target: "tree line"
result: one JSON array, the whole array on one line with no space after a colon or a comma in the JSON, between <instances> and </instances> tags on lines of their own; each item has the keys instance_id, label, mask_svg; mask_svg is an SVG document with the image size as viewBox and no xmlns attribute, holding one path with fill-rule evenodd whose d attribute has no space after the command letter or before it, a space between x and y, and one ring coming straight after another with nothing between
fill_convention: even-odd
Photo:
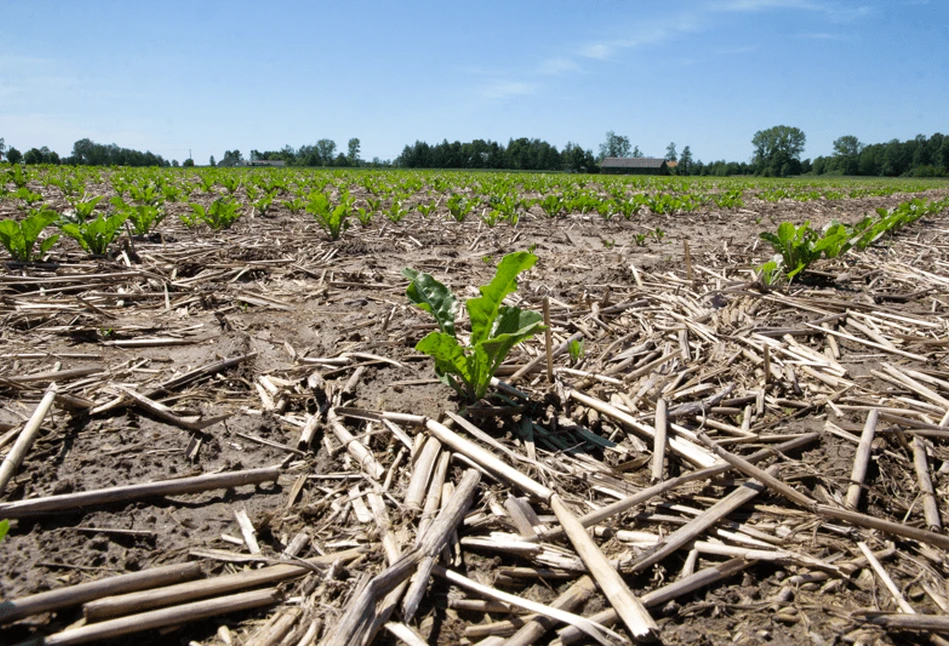
<instances>
[{"instance_id":1,"label":"tree line","mask_svg":"<svg viewBox=\"0 0 949 646\"><path fill-rule=\"evenodd\" d=\"M594 172L598 170L592 151L568 141L562 152L553 145L537 138L511 138L506 146L496 141L479 139L468 142L455 141L450 143L446 139L434 146L420 140L405 146L402 152L393 162L393 166L405 168L487 169L509 170Z\"/></svg>"},{"instance_id":2,"label":"tree line","mask_svg":"<svg viewBox=\"0 0 949 646\"><path fill-rule=\"evenodd\" d=\"M907 141L892 140L886 143L864 144L854 135L842 136L833 141L833 155L801 160L807 136L799 128L779 125L755 133L752 139L753 155L749 162L719 160L707 163L694 158L688 145L678 152L674 142L667 147L664 157L670 163L672 174L700 176L758 175L765 176L824 175L936 177L949 175L949 137L937 132L930 137L919 135ZM644 153L625 136L609 130L599 148L599 154L569 141L562 150L544 140L533 138L511 138L507 144L481 139L465 142L444 140L434 145L421 141L406 146L395 160L361 160L361 139L349 138L345 152L338 150L335 141L325 138L295 149L288 145L277 151L250 150L249 161L281 161L290 166L323 167L379 167L548 171L596 173L603 159L610 157L643 157ZM11 163L116 166L179 166L176 160L168 161L157 154L93 142L88 137L75 142L71 154L63 158L45 146L22 153L14 147L7 148L0 137L0 159ZM209 165L230 166L241 165L247 162L239 150L226 150L219 162L212 155ZM182 165L194 166L193 160L187 159Z\"/></svg>"},{"instance_id":3,"label":"tree line","mask_svg":"<svg viewBox=\"0 0 949 646\"><path fill-rule=\"evenodd\" d=\"M390 164L376 158L369 162L360 159L361 143L359 138L352 138L348 140L346 152L337 152L337 145L335 141L324 138L311 145L302 145L297 150L288 144L278 151L266 151L250 150L250 162L261 161L283 161L286 165L312 167L353 167L364 166L377 167ZM217 165L236 165L243 161L239 151L229 151ZM215 165L213 156L210 165Z\"/></svg>"},{"instance_id":4,"label":"tree line","mask_svg":"<svg viewBox=\"0 0 949 646\"><path fill-rule=\"evenodd\" d=\"M812 164L812 173L819 175L894 176L940 177L949 175L949 137L940 133L927 137L921 134L907 141L892 140L886 143L864 145L857 137L851 135L840 137L833 142L834 154L828 157L817 157Z\"/></svg>"}]
</instances>

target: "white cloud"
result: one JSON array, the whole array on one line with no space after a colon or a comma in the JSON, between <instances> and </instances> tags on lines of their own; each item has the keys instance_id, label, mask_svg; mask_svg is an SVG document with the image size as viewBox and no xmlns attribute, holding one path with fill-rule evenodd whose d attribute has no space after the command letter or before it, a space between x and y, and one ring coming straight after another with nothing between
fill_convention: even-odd
<instances>
[{"instance_id":1,"label":"white cloud","mask_svg":"<svg viewBox=\"0 0 949 646\"><path fill-rule=\"evenodd\" d=\"M843 34L824 32L804 32L796 35L797 38L811 40L818 40L839 41L850 40L849 36Z\"/></svg>"},{"instance_id":2,"label":"white cloud","mask_svg":"<svg viewBox=\"0 0 949 646\"><path fill-rule=\"evenodd\" d=\"M632 28L629 33L618 38L583 45L577 50L578 56L600 60L609 60L623 50L659 44L681 35L699 30L701 22L697 14L678 14L666 20L657 21Z\"/></svg>"},{"instance_id":3,"label":"white cloud","mask_svg":"<svg viewBox=\"0 0 949 646\"><path fill-rule=\"evenodd\" d=\"M812 0L728 0L715 5L714 10L724 12L757 12L776 9L784 9L806 11L822 15L831 22L838 23L848 23L870 14L872 10L869 6L832 2L819 2Z\"/></svg>"},{"instance_id":4,"label":"white cloud","mask_svg":"<svg viewBox=\"0 0 949 646\"><path fill-rule=\"evenodd\" d=\"M737 46L729 48L719 49L714 51L715 54L728 56L733 55L742 55L751 53L757 50L757 47L751 46Z\"/></svg>"},{"instance_id":5,"label":"white cloud","mask_svg":"<svg viewBox=\"0 0 949 646\"><path fill-rule=\"evenodd\" d=\"M525 96L535 94L539 87L537 83L501 80L496 80L483 85L480 89L480 95L485 98L493 100L504 100L519 96Z\"/></svg>"},{"instance_id":6,"label":"white cloud","mask_svg":"<svg viewBox=\"0 0 949 646\"><path fill-rule=\"evenodd\" d=\"M563 57L558 57L545 60L538 68L539 73L547 75L552 75L569 72L582 72L581 66L574 59Z\"/></svg>"}]
</instances>

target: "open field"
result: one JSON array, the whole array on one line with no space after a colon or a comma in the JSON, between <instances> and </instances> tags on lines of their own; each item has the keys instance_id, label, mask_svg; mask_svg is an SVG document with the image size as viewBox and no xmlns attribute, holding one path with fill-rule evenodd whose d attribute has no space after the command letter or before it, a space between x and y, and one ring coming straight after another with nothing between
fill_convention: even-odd
<instances>
[{"instance_id":1,"label":"open field","mask_svg":"<svg viewBox=\"0 0 949 646\"><path fill-rule=\"evenodd\" d=\"M390 644L411 631L427 643L456 644L521 633L511 643L571 642L529 613L555 606L618 631L586 625L582 643L619 642L639 627L669 644L929 643L949 634L949 538L942 528L949 480L949 209L935 210L837 258L815 260L791 281L763 285L756 269L775 253L758 235L783 223L855 223L916 199L929 206L949 197L946 182L660 178L433 172L315 172L292 169L38 169L17 177L1 166L0 221L46 207L77 225L114 213L126 214L105 254L93 255L65 234L33 263L7 262L0 277L0 452L9 457L25 446L21 464L1 467L0 518L12 521L0 548L0 641L10 644L46 635L52 642L237 644L355 643L358 629ZM513 349L487 399L471 406L436 379L431 359L413 348L436 324L406 298L405 266L429 272L463 297L475 297L505 253L530 249L539 258L507 301L538 312L549 303L552 359L548 376L543 334ZM131 573L144 574L98 588L72 587ZM400 600L417 592L418 609L409 620ZM358 614L358 602L375 589L381 596ZM334 209L347 207L334 240ZM32 596L64 589L64 600ZM595 529L577 532L576 518ZM406 582L421 567L420 584Z\"/></svg>"}]
</instances>

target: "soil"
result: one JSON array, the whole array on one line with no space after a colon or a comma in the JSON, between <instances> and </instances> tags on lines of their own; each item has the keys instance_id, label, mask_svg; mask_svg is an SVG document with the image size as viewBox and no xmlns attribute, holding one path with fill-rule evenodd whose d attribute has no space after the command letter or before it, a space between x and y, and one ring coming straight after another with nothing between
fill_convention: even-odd
<instances>
[{"instance_id":1,"label":"soil","mask_svg":"<svg viewBox=\"0 0 949 646\"><path fill-rule=\"evenodd\" d=\"M407 303L402 267L425 270L466 297L491 279L495 265L508 251L531 248L539 261L521 280L515 299L535 310L549 297L556 340L586 331L582 358L557 357L557 366L598 373L612 366L616 355L649 339L673 349L682 321L669 314L680 295L706 307L695 318L715 333L690 360L715 388L734 383L738 397L761 385L761 367L740 357L735 339L752 329L799 328L821 314L781 302L812 303L819 309L839 300L927 321L930 346L896 340L906 352L927 354L922 364L838 338L841 365L869 405L911 394L875 377L885 362L905 363L945 380L949 271L944 240L949 214L930 215L877 248L818 265L797 284L770 292L754 285L753 269L771 254L757 236L774 221L850 222L909 198L897 196L773 203L749 197L741 209L604 219L595 214L548 219L536 207L513 227L414 214L397 224L378 217L367 229L355 224L333 243L309 215L275 207L265 216L245 216L226 232L189 231L171 214L153 238L126 239L112 258L90 259L70 241L61 241L47 261L30 267L9 263L0 280L0 435L6 450L50 383L39 373L90 368L88 374L56 382L60 391L98 405L122 396L125 388L143 394L188 371L240 356L238 364L154 396L177 415L205 420L225 417L199 432L176 426L126 400L110 412L91 415L58 399L4 497L6 502L218 472L282 465L287 468L276 482L65 511L14 520L0 548L0 599L10 600L95 579L198 559L210 576L252 566L207 558L209 550L248 554L234 512L247 511L264 556L276 558L295 535L306 531L312 540L302 558L368 545L364 558L284 584L285 607L302 606L326 635L359 586L385 566L377 526L346 504L352 487L368 488L358 465L323 424L310 446L297 450L302 426L337 395L347 407L440 418L465 407L413 347L434 326L427 314ZM907 643L929 641L926 633L894 632L857 620L859 609L896 609L886 590L867 568L829 579L789 583L792 576L813 571L794 560L777 563L757 562L739 574L653 609L661 642L669 644L772 644ZM755 421L766 434L821 433L818 441L791 456L781 478L821 502L847 492L856 444L826 431L828 422L859 437L866 411L824 404L820 383L800 372L776 378L766 413ZM781 534L788 550L822 558L859 559L858 539L881 551L892 540L898 554L886 567L918 613L944 614L921 584L949 573L944 550L808 516L767 490L729 519ZM535 422L545 426L567 418L623 445L623 453L581 447L632 493L650 484L651 444L621 431L622 426L562 396L568 386L610 399L611 386L560 371L553 387L537 372L521 383ZM923 525L906 437L888 432L877 437L862 512ZM245 643L277 610L266 608L113 639L108 643ZM436 578L413 626L429 643L462 643L467 627L506 616L447 608L462 592ZM507 554L467 547L460 569L476 580L548 604L572 581L504 578L504 568L530 563ZM703 510L730 491L740 472L676 489L646 507L656 514L691 517L675 504ZM82 619L80 607L23 619L2 629L0 642L11 643L58 632ZM678 577L689 549L684 549L644 573L625 577L634 592L642 595ZM414 537L414 520L398 508L412 471L405 455L401 467L386 474L388 508L398 529ZM580 514L615 498L592 492L571 463L558 487ZM387 471L404 451L399 439L378 425L363 439ZM482 419L482 428L523 454L518 417ZM945 437L929 437L936 499L946 499ZM509 489L487 478L471 512L488 513L505 502ZM630 511L611 526L670 533L675 520L639 519ZM511 354L510 365L521 366L543 346L538 338ZM650 306L597 317L596 312L651 295ZM618 540L596 539L608 555L630 553ZM639 412L649 424L658 392L651 390ZM794 336L795 340L823 353L827 338ZM509 529L497 518L471 533ZM590 614L606 605L597 595L579 612ZM562 457L538 445L537 454L554 465ZM742 416L723 411L717 419L739 427ZM623 382L627 397L641 389L639 380ZM357 437L367 429L354 420L343 420ZM669 457L670 468L686 471L692 466ZM699 568L727 558L702 555ZM454 462L448 477L457 481L463 466ZM348 392L345 388L358 366L364 368ZM535 503L536 512L549 522L550 510ZM294 490L302 473L309 476L299 493ZM945 410L934 404L933 424ZM621 465L642 456L639 468Z\"/></svg>"}]
</instances>

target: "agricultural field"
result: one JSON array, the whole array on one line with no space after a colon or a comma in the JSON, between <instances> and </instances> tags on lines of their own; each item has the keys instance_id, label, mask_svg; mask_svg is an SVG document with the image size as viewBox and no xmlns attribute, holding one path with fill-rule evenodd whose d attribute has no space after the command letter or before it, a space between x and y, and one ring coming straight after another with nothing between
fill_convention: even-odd
<instances>
[{"instance_id":1,"label":"agricultural field","mask_svg":"<svg viewBox=\"0 0 949 646\"><path fill-rule=\"evenodd\" d=\"M0 425L0 564L0 642L13 644L42 637L46 643L230 644L491 643L618 643L655 638L666 644L937 643L949 635L949 538L944 530L949 481L949 184L939 180L759 179L347 170L0 167Z\"/></svg>"}]
</instances>

